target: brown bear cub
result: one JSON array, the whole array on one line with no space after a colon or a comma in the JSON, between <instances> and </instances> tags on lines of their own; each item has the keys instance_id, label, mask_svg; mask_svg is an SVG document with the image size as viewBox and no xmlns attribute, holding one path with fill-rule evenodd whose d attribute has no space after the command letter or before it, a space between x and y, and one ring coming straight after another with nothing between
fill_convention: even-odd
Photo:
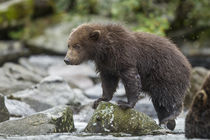
<instances>
[{"instance_id":1,"label":"brown bear cub","mask_svg":"<svg viewBox=\"0 0 210 140\"><path fill-rule=\"evenodd\" d=\"M188 138L210 138L210 73L203 85L201 90L197 93L195 97L190 110L186 118L185 125L185 136Z\"/></svg>"},{"instance_id":2,"label":"brown bear cub","mask_svg":"<svg viewBox=\"0 0 210 140\"><path fill-rule=\"evenodd\" d=\"M127 98L127 102L121 101L117 102L122 109L133 108L138 101L138 97L141 91L146 92L150 96L158 116L159 122L161 124L165 124L169 129L173 130L176 124L175 119L180 113L182 109L182 105L186 90L189 85L190 73L191 67L188 61L182 53L178 50L176 46L167 39L162 37L147 33L132 32L119 25L107 24L109 25L93 24L83 24L72 31L69 37L68 44L68 50L64 60L66 64L77 65L84 61L91 60L95 62L97 70L100 74L102 83L103 93L102 97L95 101L93 107L96 108L100 101L110 101L118 85L119 80L121 79L125 88Z\"/></svg>"}]
</instances>

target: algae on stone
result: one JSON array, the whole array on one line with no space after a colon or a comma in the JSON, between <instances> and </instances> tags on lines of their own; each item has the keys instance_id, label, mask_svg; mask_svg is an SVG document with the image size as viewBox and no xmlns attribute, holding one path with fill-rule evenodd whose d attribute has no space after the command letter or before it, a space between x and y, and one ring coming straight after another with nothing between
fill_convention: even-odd
<instances>
[{"instance_id":1,"label":"algae on stone","mask_svg":"<svg viewBox=\"0 0 210 140\"><path fill-rule=\"evenodd\" d=\"M73 115L72 111L70 107L65 105L63 106L58 106L42 112L20 119L16 120L11 120L0 123L0 131L1 135L40 135L58 132L71 132L75 130L73 119Z\"/></svg>"},{"instance_id":2,"label":"algae on stone","mask_svg":"<svg viewBox=\"0 0 210 140\"><path fill-rule=\"evenodd\" d=\"M144 113L138 112L133 109L122 110L116 105L106 102L101 102L95 111L85 130L85 132L94 133L115 133L120 132L132 134L141 135L151 134L151 132L155 130L159 130L160 128L153 119L148 116Z\"/></svg>"}]
</instances>

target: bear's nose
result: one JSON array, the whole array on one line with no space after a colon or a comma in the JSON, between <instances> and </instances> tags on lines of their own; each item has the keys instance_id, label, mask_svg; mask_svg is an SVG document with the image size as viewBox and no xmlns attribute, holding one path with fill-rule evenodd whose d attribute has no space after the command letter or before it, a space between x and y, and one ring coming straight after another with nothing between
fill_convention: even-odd
<instances>
[{"instance_id":1,"label":"bear's nose","mask_svg":"<svg viewBox=\"0 0 210 140\"><path fill-rule=\"evenodd\" d=\"M70 65L70 63L69 59L66 59L65 57L64 62L68 65Z\"/></svg>"}]
</instances>

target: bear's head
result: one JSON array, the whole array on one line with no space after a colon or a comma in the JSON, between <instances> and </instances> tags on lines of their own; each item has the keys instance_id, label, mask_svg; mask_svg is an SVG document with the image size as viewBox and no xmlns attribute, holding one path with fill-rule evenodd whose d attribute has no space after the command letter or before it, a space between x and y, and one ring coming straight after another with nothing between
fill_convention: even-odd
<instances>
[{"instance_id":1,"label":"bear's head","mask_svg":"<svg viewBox=\"0 0 210 140\"><path fill-rule=\"evenodd\" d=\"M192 103L192 108L199 109L205 109L206 106L208 108L210 105L210 101L209 103L210 99L210 74L209 74L206 79L202 86L201 90L198 92L194 98L193 105Z\"/></svg>"},{"instance_id":2,"label":"bear's head","mask_svg":"<svg viewBox=\"0 0 210 140\"><path fill-rule=\"evenodd\" d=\"M97 47L97 43L99 39L102 31L97 28L89 25L83 24L85 25L81 25L75 29L73 29L69 36L68 43L68 50L65 57L64 62L68 65L78 65L88 60L92 60L94 58L95 52L95 48Z\"/></svg>"}]
</instances>

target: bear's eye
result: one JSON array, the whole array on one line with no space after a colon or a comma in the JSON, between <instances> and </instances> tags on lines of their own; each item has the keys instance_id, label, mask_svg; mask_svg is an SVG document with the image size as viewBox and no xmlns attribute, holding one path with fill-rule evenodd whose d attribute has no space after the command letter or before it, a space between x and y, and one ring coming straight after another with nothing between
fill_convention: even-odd
<instances>
[{"instance_id":1,"label":"bear's eye","mask_svg":"<svg viewBox=\"0 0 210 140\"><path fill-rule=\"evenodd\" d=\"M70 48L69 44L68 47L69 48Z\"/></svg>"},{"instance_id":2,"label":"bear's eye","mask_svg":"<svg viewBox=\"0 0 210 140\"><path fill-rule=\"evenodd\" d=\"M80 48L80 45L78 44L76 44L72 46L73 48L78 49Z\"/></svg>"}]
</instances>

